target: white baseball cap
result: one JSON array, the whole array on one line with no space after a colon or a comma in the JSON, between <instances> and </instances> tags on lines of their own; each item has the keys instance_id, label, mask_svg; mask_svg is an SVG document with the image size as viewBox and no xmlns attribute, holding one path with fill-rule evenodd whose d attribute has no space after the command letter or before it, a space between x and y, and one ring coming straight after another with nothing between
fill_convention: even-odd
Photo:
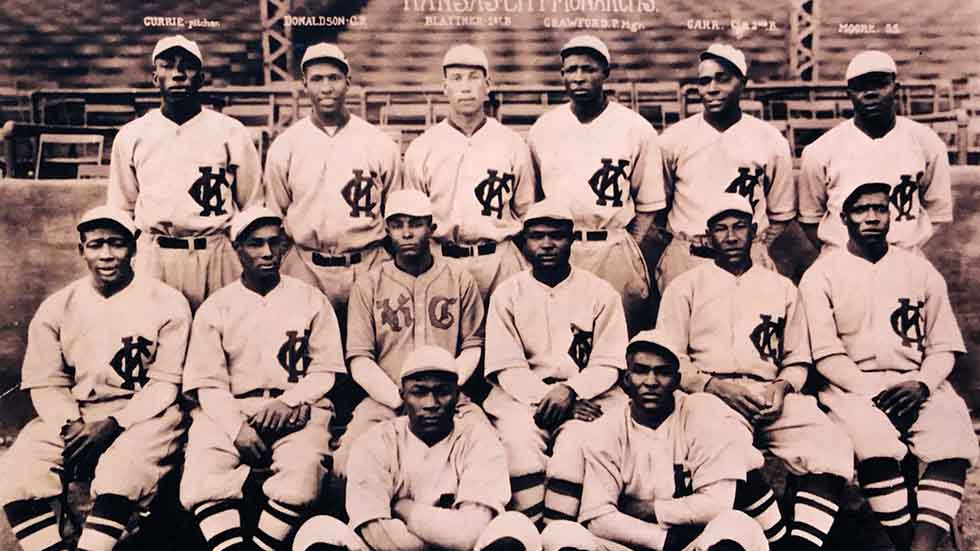
<instances>
[{"instance_id":1,"label":"white baseball cap","mask_svg":"<svg viewBox=\"0 0 980 551\"><path fill-rule=\"evenodd\" d=\"M737 193L721 193L712 200L711 207L707 221L708 226L721 214L729 212L737 212L746 214L751 217L754 216L754 211L747 197Z\"/></svg>"},{"instance_id":2,"label":"white baseball cap","mask_svg":"<svg viewBox=\"0 0 980 551\"><path fill-rule=\"evenodd\" d=\"M718 43L712 43L708 49L698 56L701 61L714 58L726 61L735 67L741 74L743 78L747 75L748 67L746 57L742 51L728 44Z\"/></svg>"},{"instance_id":3,"label":"white baseball cap","mask_svg":"<svg viewBox=\"0 0 980 551\"><path fill-rule=\"evenodd\" d=\"M420 217L432 216L433 212L430 199L423 193L417 190L409 189L402 189L389 194L385 203L385 219L398 214Z\"/></svg>"},{"instance_id":4,"label":"white baseball cap","mask_svg":"<svg viewBox=\"0 0 980 551\"><path fill-rule=\"evenodd\" d=\"M442 347L431 345L425 345L415 349L407 355L402 365L400 376L401 381L415 374L426 372L441 372L453 374L458 377L458 368L454 356Z\"/></svg>"},{"instance_id":5,"label":"white baseball cap","mask_svg":"<svg viewBox=\"0 0 980 551\"><path fill-rule=\"evenodd\" d=\"M523 223L526 225L532 221L544 219L573 222L574 220L570 209L567 203L561 200L554 198L545 198L545 199L530 206L523 218Z\"/></svg>"},{"instance_id":6,"label":"white baseball cap","mask_svg":"<svg viewBox=\"0 0 980 551\"><path fill-rule=\"evenodd\" d=\"M323 546L345 548L351 551L368 551L359 542L350 528L339 520L327 515L316 515L305 521L297 531L293 539L292 551L306 551Z\"/></svg>"},{"instance_id":7,"label":"white baseball cap","mask_svg":"<svg viewBox=\"0 0 980 551\"><path fill-rule=\"evenodd\" d=\"M151 62L154 62L160 55L169 50L175 48L179 48L184 50L194 56L203 67L204 60L200 48L196 42L188 39L182 35L177 35L165 37L157 41L151 56Z\"/></svg>"},{"instance_id":8,"label":"white baseball cap","mask_svg":"<svg viewBox=\"0 0 980 551\"><path fill-rule=\"evenodd\" d=\"M609 50L605 43L597 37L592 35L577 35L564 44L560 52L560 56L563 60L572 50L586 49L594 52L604 59L607 66L611 66L612 62Z\"/></svg>"},{"instance_id":9,"label":"white baseball cap","mask_svg":"<svg viewBox=\"0 0 980 551\"><path fill-rule=\"evenodd\" d=\"M459 44L449 49L444 56L442 64L443 69L452 66L476 67L484 69L485 74L489 74L489 61L484 51L476 46L469 44Z\"/></svg>"},{"instance_id":10,"label":"white baseball cap","mask_svg":"<svg viewBox=\"0 0 980 551\"><path fill-rule=\"evenodd\" d=\"M350 66L344 53L337 45L323 42L320 42L307 48L303 56L301 63L301 71L304 70L308 63L316 60L325 59L333 60L342 65L345 74L350 73Z\"/></svg>"},{"instance_id":11,"label":"white baseball cap","mask_svg":"<svg viewBox=\"0 0 980 551\"><path fill-rule=\"evenodd\" d=\"M237 214L232 218L230 231L232 241L236 241L254 225L260 221L267 221L281 224L282 218L274 212L268 208L263 206L254 206L245 209Z\"/></svg>"},{"instance_id":12,"label":"white baseball cap","mask_svg":"<svg viewBox=\"0 0 980 551\"><path fill-rule=\"evenodd\" d=\"M897 67L893 58L885 52L876 50L868 50L859 53L851 60L847 67L845 75L845 80L850 80L869 73L889 73L897 76Z\"/></svg>"},{"instance_id":13,"label":"white baseball cap","mask_svg":"<svg viewBox=\"0 0 980 551\"><path fill-rule=\"evenodd\" d=\"M627 353L631 351L637 344L650 344L662 352L668 355L679 368L680 358L680 354L675 341L664 329L653 329L639 332L630 340L627 346Z\"/></svg>"},{"instance_id":14,"label":"white baseball cap","mask_svg":"<svg viewBox=\"0 0 980 551\"><path fill-rule=\"evenodd\" d=\"M481 551L489 545L504 538L512 538L520 542L526 551L542 551L542 537L529 518L522 513L515 511L507 511L500 514L480 535L474 547L475 551Z\"/></svg>"},{"instance_id":15,"label":"white baseball cap","mask_svg":"<svg viewBox=\"0 0 980 551\"><path fill-rule=\"evenodd\" d=\"M85 212L79 220L76 227L79 232L83 232L94 227L98 227L102 226L107 222L119 227L129 233L130 237L135 238L138 233L134 220L126 212L116 208L108 206L98 206Z\"/></svg>"},{"instance_id":16,"label":"white baseball cap","mask_svg":"<svg viewBox=\"0 0 980 551\"><path fill-rule=\"evenodd\" d=\"M692 544L688 549L701 550L707 550L712 546L726 539L736 542L746 551L769 551L770 546L759 524L754 520L741 511L729 510L719 515L707 525L704 531Z\"/></svg>"}]
</instances>

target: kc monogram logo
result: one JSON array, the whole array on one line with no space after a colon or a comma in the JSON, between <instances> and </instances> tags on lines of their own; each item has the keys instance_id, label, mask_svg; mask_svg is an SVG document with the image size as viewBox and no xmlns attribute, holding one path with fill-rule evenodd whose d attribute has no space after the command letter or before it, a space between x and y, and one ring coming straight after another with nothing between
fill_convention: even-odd
<instances>
[{"instance_id":1,"label":"kc monogram logo","mask_svg":"<svg viewBox=\"0 0 980 551\"><path fill-rule=\"evenodd\" d=\"M776 321L772 321L772 316L767 314L760 314L761 322L754 328L750 334L750 338L759 355L761 360L777 363L781 360L783 353L783 337L785 326L785 319L777 316Z\"/></svg>"},{"instance_id":2,"label":"kc monogram logo","mask_svg":"<svg viewBox=\"0 0 980 551\"><path fill-rule=\"evenodd\" d=\"M909 348L914 344L917 349L921 352L925 351L924 343L923 320L920 312L924 305L924 301L918 301L913 305L910 298L898 298L899 306L891 315L890 320L891 326L896 335L900 337L902 341L902 346Z\"/></svg>"},{"instance_id":3,"label":"kc monogram logo","mask_svg":"<svg viewBox=\"0 0 980 551\"><path fill-rule=\"evenodd\" d=\"M437 328L445 330L450 328L455 321L455 317L450 309L459 299L439 296L435 296L430 301L428 305L428 313L431 325Z\"/></svg>"},{"instance_id":4,"label":"kc monogram logo","mask_svg":"<svg viewBox=\"0 0 980 551\"><path fill-rule=\"evenodd\" d=\"M622 207L622 190L619 182L620 178L627 179L625 172L631 161L619 159L615 166L610 158L601 158L602 166L589 178L589 185L597 198L596 205L603 206L610 204L614 207Z\"/></svg>"},{"instance_id":5,"label":"kc monogram logo","mask_svg":"<svg viewBox=\"0 0 980 551\"><path fill-rule=\"evenodd\" d=\"M593 345L593 332L582 330L574 324L570 324L570 329L572 333L572 340L568 350L568 354L576 365L582 370L588 365Z\"/></svg>"},{"instance_id":6,"label":"kc monogram logo","mask_svg":"<svg viewBox=\"0 0 980 551\"><path fill-rule=\"evenodd\" d=\"M110 365L113 369L123 380L122 388L135 391L137 383L142 388L148 381L147 373L148 369L146 362L150 362L152 354L150 348L155 343L141 336L136 337L128 336L121 339L122 345L110 361Z\"/></svg>"},{"instance_id":7,"label":"kc monogram logo","mask_svg":"<svg viewBox=\"0 0 980 551\"><path fill-rule=\"evenodd\" d=\"M911 175L906 174L900 175L900 183L893 188L890 197L890 201L897 211L895 221L914 220L915 216L912 212L914 205L914 198L919 188L919 183L924 174L921 171L916 174L914 181Z\"/></svg>"},{"instance_id":8,"label":"kc monogram logo","mask_svg":"<svg viewBox=\"0 0 980 551\"><path fill-rule=\"evenodd\" d=\"M401 294L398 298L398 305L393 309L388 298L376 301L376 308L380 309L380 314L382 325L388 325L390 329L397 332L402 330L403 325L400 320L399 313L404 320L404 327L410 327L413 323L413 314L410 303L410 299L407 295Z\"/></svg>"},{"instance_id":9,"label":"kc monogram logo","mask_svg":"<svg viewBox=\"0 0 980 551\"><path fill-rule=\"evenodd\" d=\"M736 193L748 199L754 211L759 200L755 198L755 191L759 186L760 180L765 181L765 167L756 167L754 173L751 173L751 169L747 167L738 167L738 174L725 190L728 193Z\"/></svg>"},{"instance_id":10,"label":"kc monogram logo","mask_svg":"<svg viewBox=\"0 0 980 551\"><path fill-rule=\"evenodd\" d=\"M341 189L341 194L347 205L351 208L350 217L359 217L363 216L372 218L376 217L375 208L378 202L372 198L372 192L375 187L376 172L370 171L366 177L362 169L354 169L352 179Z\"/></svg>"},{"instance_id":11,"label":"kc monogram logo","mask_svg":"<svg viewBox=\"0 0 980 551\"><path fill-rule=\"evenodd\" d=\"M482 216L491 216L496 215L498 219L502 219L504 206L507 200L506 194L512 193L515 179L515 175L505 172L498 177L498 171L493 169L487 169L488 177L480 182L474 189L475 196L483 208L481 212Z\"/></svg>"},{"instance_id":12,"label":"kc monogram logo","mask_svg":"<svg viewBox=\"0 0 980 551\"><path fill-rule=\"evenodd\" d=\"M227 178L225 168L219 168L217 174L213 173L212 167L199 167L200 176L187 191L191 197L201 208L200 216L218 216L226 214L225 205L226 199L222 192L222 188L232 188ZM235 167L231 166L227 169L233 176Z\"/></svg>"},{"instance_id":13,"label":"kc monogram logo","mask_svg":"<svg viewBox=\"0 0 980 551\"><path fill-rule=\"evenodd\" d=\"M306 328L301 336L298 331L291 330L286 332L286 339L281 346L277 354L277 359L281 367L287 371L288 375L288 382L293 383L297 382L307 374L311 360L309 353L309 340L310 330Z\"/></svg>"}]
</instances>

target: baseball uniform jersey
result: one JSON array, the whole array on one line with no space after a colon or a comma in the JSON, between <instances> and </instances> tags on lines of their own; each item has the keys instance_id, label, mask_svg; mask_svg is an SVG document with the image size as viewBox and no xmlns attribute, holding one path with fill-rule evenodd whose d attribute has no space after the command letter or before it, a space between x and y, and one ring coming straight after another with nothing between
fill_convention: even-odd
<instances>
[{"instance_id":1,"label":"baseball uniform jersey","mask_svg":"<svg viewBox=\"0 0 980 551\"><path fill-rule=\"evenodd\" d=\"M894 127L880 139L872 139L857 127L853 120L842 122L803 150L799 183L799 218L802 223L819 224L818 237L825 243L843 247L847 243L848 235L840 216L842 205L847 196L859 185L872 182L882 182L891 185L890 206L892 220L888 238L889 242L904 248L920 247L932 235L934 222L951 222L953 215L950 173L946 146L934 132L924 125L903 117L897 117Z\"/></svg>"}]
</instances>

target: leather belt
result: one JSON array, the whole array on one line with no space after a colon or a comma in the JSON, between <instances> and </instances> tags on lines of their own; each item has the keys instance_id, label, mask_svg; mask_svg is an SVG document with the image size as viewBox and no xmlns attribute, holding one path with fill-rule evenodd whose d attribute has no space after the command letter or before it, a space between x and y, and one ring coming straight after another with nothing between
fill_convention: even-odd
<instances>
[{"instance_id":1,"label":"leather belt","mask_svg":"<svg viewBox=\"0 0 980 551\"><path fill-rule=\"evenodd\" d=\"M496 252L497 246L497 242L490 242L473 246L469 246L459 245L454 243L446 242L441 245L441 249L443 256L453 258L464 258L468 257L489 255Z\"/></svg>"},{"instance_id":2,"label":"leather belt","mask_svg":"<svg viewBox=\"0 0 980 551\"><path fill-rule=\"evenodd\" d=\"M572 235L574 240L579 241L583 240L583 236L585 241L604 241L608 239L609 232L606 230L594 230L590 231L573 231Z\"/></svg>"},{"instance_id":3,"label":"leather belt","mask_svg":"<svg viewBox=\"0 0 980 551\"><path fill-rule=\"evenodd\" d=\"M322 267L343 267L357 264L362 261L362 256L361 252L356 252L333 256L320 254L320 252L312 251L312 262L316 265Z\"/></svg>"},{"instance_id":4,"label":"leather belt","mask_svg":"<svg viewBox=\"0 0 980 551\"><path fill-rule=\"evenodd\" d=\"M162 248L170 249L203 250L207 248L207 239L203 237L185 239L159 235L155 239L158 246Z\"/></svg>"},{"instance_id":5,"label":"leather belt","mask_svg":"<svg viewBox=\"0 0 980 551\"><path fill-rule=\"evenodd\" d=\"M256 398L262 397L269 398L276 398L282 395L284 391L280 389L255 389L247 392L235 395L235 399Z\"/></svg>"}]
</instances>

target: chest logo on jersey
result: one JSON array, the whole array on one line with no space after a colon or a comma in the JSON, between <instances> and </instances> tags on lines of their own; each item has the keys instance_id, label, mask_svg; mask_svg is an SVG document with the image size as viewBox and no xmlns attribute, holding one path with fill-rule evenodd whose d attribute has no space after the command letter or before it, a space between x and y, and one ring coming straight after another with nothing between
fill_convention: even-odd
<instances>
[{"instance_id":1,"label":"chest logo on jersey","mask_svg":"<svg viewBox=\"0 0 980 551\"><path fill-rule=\"evenodd\" d=\"M498 175L498 171L494 169L487 169L488 177L483 180L473 189L477 200L483 207L481 213L484 216L495 216L501 220L503 216L503 210L507 200L506 194L512 193L515 180L515 175L505 172Z\"/></svg>"},{"instance_id":2,"label":"chest logo on jersey","mask_svg":"<svg viewBox=\"0 0 980 551\"><path fill-rule=\"evenodd\" d=\"M218 216L227 214L225 207L226 199L222 192L222 188L232 188L227 177L225 168L220 168L215 173L212 167L198 167L201 176L193 183L188 192L191 197L201 208L200 216ZM229 171L233 171L234 167L229 167Z\"/></svg>"},{"instance_id":3,"label":"chest logo on jersey","mask_svg":"<svg viewBox=\"0 0 980 551\"><path fill-rule=\"evenodd\" d=\"M361 216L373 218L376 216L375 209L377 202L374 198L372 193L375 187L376 172L370 170L365 176L365 171L360 169L352 170L353 176L341 190L341 194L344 200L351 209L350 214L351 217L361 217Z\"/></svg>"},{"instance_id":4,"label":"chest logo on jersey","mask_svg":"<svg viewBox=\"0 0 980 551\"><path fill-rule=\"evenodd\" d=\"M626 170L631 161L620 159L614 164L612 159L604 157L601 161L602 165L589 179L589 186L597 198L596 205L605 206L622 207L622 188L620 184L620 178L627 181Z\"/></svg>"},{"instance_id":5,"label":"chest logo on jersey","mask_svg":"<svg viewBox=\"0 0 980 551\"><path fill-rule=\"evenodd\" d=\"M914 181L911 175L905 174L901 175L899 184L893 187L890 196L890 203L895 207L896 211L895 221L914 220L916 216L912 213L914 205L914 199L919 189L919 183L924 174L921 170L916 175Z\"/></svg>"},{"instance_id":6,"label":"chest logo on jersey","mask_svg":"<svg viewBox=\"0 0 980 551\"><path fill-rule=\"evenodd\" d=\"M582 370L588 365L593 346L593 332L581 329L574 324L570 324L570 329L572 333L572 340L568 350L568 354L576 365Z\"/></svg>"},{"instance_id":7,"label":"chest logo on jersey","mask_svg":"<svg viewBox=\"0 0 980 551\"><path fill-rule=\"evenodd\" d=\"M379 311L382 325L386 325L393 331L401 331L403 327L410 327L413 323L413 312L410 303L410 297L403 294L398 297L398 304L393 309L389 298L376 301L376 307Z\"/></svg>"},{"instance_id":8,"label":"chest logo on jersey","mask_svg":"<svg viewBox=\"0 0 980 551\"><path fill-rule=\"evenodd\" d=\"M148 368L147 363L151 361L152 356L151 347L155 343L141 336L128 336L121 339L122 345L110 361L110 365L116 374L120 376L123 380L121 388L129 390L135 390L137 384L141 387L148 383Z\"/></svg>"},{"instance_id":9,"label":"chest logo on jersey","mask_svg":"<svg viewBox=\"0 0 980 551\"><path fill-rule=\"evenodd\" d=\"M921 352L925 351L924 340L923 321L921 311L924 306L924 301L917 301L914 305L909 298L898 298L899 306L890 316L890 323L895 334L901 338L902 346L909 348L915 347Z\"/></svg>"},{"instance_id":10,"label":"chest logo on jersey","mask_svg":"<svg viewBox=\"0 0 980 551\"><path fill-rule=\"evenodd\" d=\"M311 360L309 353L309 341L310 329L305 329L302 334L294 330L286 331L286 339L278 350L277 357L278 362L283 369L287 371L288 375L288 382L293 383L297 382L307 374Z\"/></svg>"},{"instance_id":11,"label":"chest logo on jersey","mask_svg":"<svg viewBox=\"0 0 980 551\"><path fill-rule=\"evenodd\" d=\"M754 211L759 200L755 195L756 190L760 185L760 181L765 183L765 167L755 167L754 172L749 167L738 167L738 176L736 176L725 190L728 193L732 193L740 195L747 198Z\"/></svg>"},{"instance_id":12,"label":"chest logo on jersey","mask_svg":"<svg viewBox=\"0 0 980 551\"><path fill-rule=\"evenodd\" d=\"M782 317L777 317L773 322L773 316L768 314L760 314L760 323L754 328L750 334L750 340L759 354L761 361L770 361L777 363L781 361L783 353L783 337L785 326L785 319Z\"/></svg>"},{"instance_id":13,"label":"chest logo on jersey","mask_svg":"<svg viewBox=\"0 0 980 551\"><path fill-rule=\"evenodd\" d=\"M439 296L435 296L429 301L428 308L429 319L432 326L444 330L448 329L455 323L455 317L452 312L451 308L459 299Z\"/></svg>"}]
</instances>

